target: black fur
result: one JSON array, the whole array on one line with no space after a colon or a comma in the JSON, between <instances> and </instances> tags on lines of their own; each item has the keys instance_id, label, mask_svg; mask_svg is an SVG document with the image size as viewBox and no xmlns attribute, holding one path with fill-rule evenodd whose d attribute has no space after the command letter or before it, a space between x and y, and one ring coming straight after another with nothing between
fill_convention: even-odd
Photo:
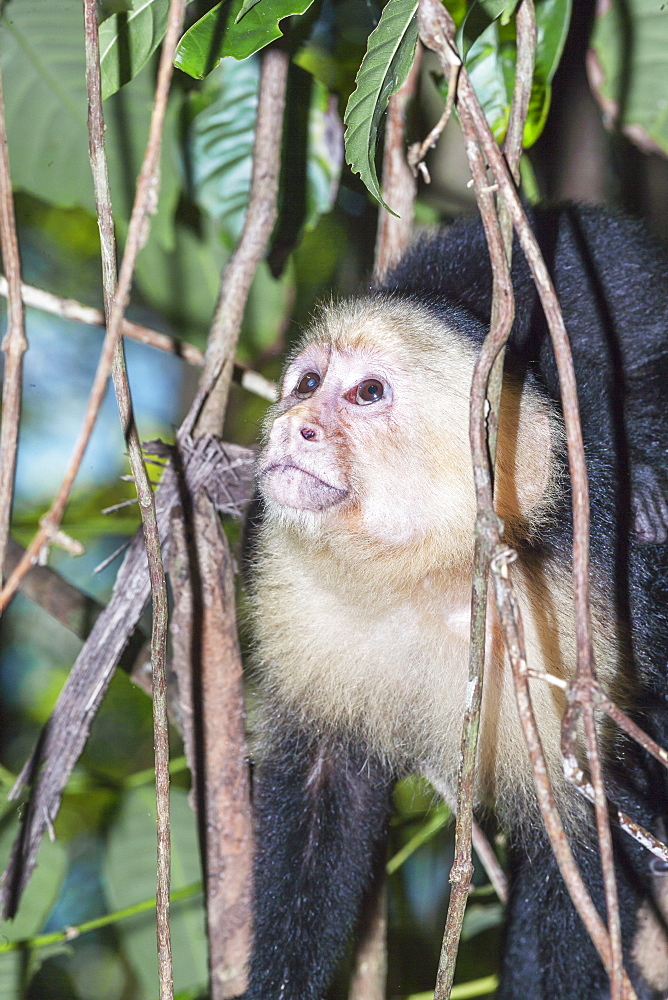
<instances>
[{"instance_id":1,"label":"black fur","mask_svg":"<svg viewBox=\"0 0 668 1000\"><path fill-rule=\"evenodd\" d=\"M592 566L597 580L614 596L615 612L628 642L627 669L634 688L637 720L664 746L668 745L668 349L668 257L637 224L594 208L570 206L534 212L533 225L559 296L573 351L590 484ZM247 1000L318 1000L348 939L386 821L389 775L344 738L334 748L307 734L282 736L269 751L261 773L258 806L260 845L256 874L256 943ZM512 883L501 996L505 1000L586 1000L610 995L607 978L563 885L543 830L511 844ZM490 317L491 275L481 224L463 223L414 245L377 291L425 304L468 338L479 342ZM556 403L559 399L558 376L545 322L526 261L517 245L512 258L517 317L509 343L507 364L521 377L530 377ZM666 815L666 773L622 737L616 735L610 779L618 802L651 829ZM648 890L650 855L623 833L614 834L626 961L642 997L653 996L636 977L629 955L638 904ZM571 541L570 497L566 489L557 520L534 545L569 562ZM592 845L576 845L577 860L601 914L604 910L599 859Z\"/></svg>"},{"instance_id":2,"label":"black fur","mask_svg":"<svg viewBox=\"0 0 668 1000\"><path fill-rule=\"evenodd\" d=\"M260 846L255 869L254 933L256 944L251 964L248 998L321 997L348 940L363 894L373 875L377 854L385 843L390 807L391 775L362 749L344 738L327 740L300 732L296 725L280 720L278 739L272 740L256 784L255 804L259 820L257 832Z\"/></svg>"}]
</instances>

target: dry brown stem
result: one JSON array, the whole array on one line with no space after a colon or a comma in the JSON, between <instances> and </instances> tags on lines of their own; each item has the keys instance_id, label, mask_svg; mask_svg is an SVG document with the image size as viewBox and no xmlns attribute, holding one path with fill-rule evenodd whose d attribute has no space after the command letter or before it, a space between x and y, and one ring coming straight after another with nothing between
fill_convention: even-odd
<instances>
[{"instance_id":1,"label":"dry brown stem","mask_svg":"<svg viewBox=\"0 0 668 1000\"><path fill-rule=\"evenodd\" d=\"M383 867L379 872L376 878L373 892L362 915L361 938L356 950L355 962L348 994L348 1000L385 1000L387 972L387 885Z\"/></svg>"},{"instance_id":2,"label":"dry brown stem","mask_svg":"<svg viewBox=\"0 0 668 1000\"><path fill-rule=\"evenodd\" d=\"M153 492L142 456L141 446L134 419L121 336L123 315L128 301L136 257L146 237L145 226L152 199L157 197L158 173L163 123L172 72L172 63L185 12L185 0L171 0L167 34L161 55L148 144L133 207L120 281L117 285L115 236L105 148L105 131L100 82L100 59L96 0L84 0L86 67L88 108L89 148L100 234L105 313L115 346L112 373L122 427L138 497L151 585L152 619L151 655L157 818L157 870L156 915L159 986L160 1000L171 1000L174 991L169 912L171 870L169 744L166 687L166 652L168 613L167 593Z\"/></svg>"},{"instance_id":3,"label":"dry brown stem","mask_svg":"<svg viewBox=\"0 0 668 1000\"><path fill-rule=\"evenodd\" d=\"M241 237L224 270L209 337L200 389L206 397L197 412L197 434L219 434L223 424L232 366L248 294L256 269L263 256L277 216L277 199L280 168L280 155L289 55L280 48L270 47L263 52L249 201Z\"/></svg>"},{"instance_id":4,"label":"dry brown stem","mask_svg":"<svg viewBox=\"0 0 668 1000\"><path fill-rule=\"evenodd\" d=\"M490 842L474 818L472 825L472 840L473 846L499 900L505 904L508 900L508 883L505 873L498 860Z\"/></svg>"},{"instance_id":5,"label":"dry brown stem","mask_svg":"<svg viewBox=\"0 0 668 1000\"><path fill-rule=\"evenodd\" d=\"M50 567L34 566L21 581L20 590L31 602L40 607L71 632L83 640L89 633L93 623L102 610L102 606L93 598L87 595L67 581L58 573ZM4 567L6 573L12 571L24 554L24 549L10 537L7 544Z\"/></svg>"},{"instance_id":6,"label":"dry brown stem","mask_svg":"<svg viewBox=\"0 0 668 1000\"><path fill-rule=\"evenodd\" d=\"M512 176L490 132L466 72L463 68L459 73L458 107L470 157L473 146L473 136L467 133L467 119L483 149L518 235L532 270L553 337L562 390L574 500L574 572L576 584L576 619L579 677L591 676L591 644L588 617L588 507L587 484L570 350L550 279L518 199ZM600 953L615 989L631 997L631 988L621 969L619 938L612 945L585 889L566 840L553 797L531 707L527 682L523 672L526 666L518 608L500 582L501 570L495 576L498 608L514 672L521 719L534 770L540 806L555 854L572 896ZM444 72L448 73L458 57L453 49L454 25L444 8L433 0L421 0L421 39L439 55ZM490 541L499 530L491 513L491 480L480 431L472 425L472 449L474 453L474 474L480 510L487 512L480 530L489 531ZM506 268L504 283L509 280L505 255L489 244L493 267ZM614 887L606 880L607 903L614 909L616 905ZM598 824L602 845L610 835L607 820ZM597 764L595 732L590 730L588 742ZM617 929L614 916L610 927L614 941ZM601 790L600 764L594 778ZM474 171L477 194L484 193ZM440 966L454 957L451 949ZM490 228L485 226L489 242Z\"/></svg>"},{"instance_id":7,"label":"dry brown stem","mask_svg":"<svg viewBox=\"0 0 668 1000\"><path fill-rule=\"evenodd\" d=\"M487 606L487 585L489 565L499 533L499 526L493 508L491 467L494 463L503 362L501 352L510 332L514 316L514 301L508 272L512 230L509 224L500 227L492 188L489 184L475 128L466 107L460 104L459 115L476 194L492 262L493 292L490 332L482 348L474 373L471 393L470 418L471 445L478 506L474 560L467 701L463 726L458 787L454 861L450 877L451 893L435 992L437 1000L450 996L463 919L473 870L471 853L476 756L483 684ZM529 53L517 75L513 107L514 131L520 135L527 109L533 71L533 40L530 36L524 43ZM449 100L454 98L454 84L460 73L459 59L449 47L442 62L444 71L450 75ZM428 46L432 38L430 25L421 9L421 35ZM510 146L515 168L521 151L521 139ZM489 419L485 422L485 403L489 401Z\"/></svg>"},{"instance_id":8,"label":"dry brown stem","mask_svg":"<svg viewBox=\"0 0 668 1000\"><path fill-rule=\"evenodd\" d=\"M12 509L21 407L23 355L28 346L25 334L25 324L21 288L20 258L13 201L6 134L2 82L0 77L0 245L5 270L8 277L8 325L2 344L2 350L6 356L3 381L1 422L0 427L0 587L2 583Z\"/></svg>"},{"instance_id":9,"label":"dry brown stem","mask_svg":"<svg viewBox=\"0 0 668 1000\"><path fill-rule=\"evenodd\" d=\"M106 327L104 311L83 304L71 298L64 298L26 284L21 284L21 293L24 304L61 317L93 326ZM128 338L181 358L192 365L201 367L204 363L204 352L191 343L177 340L163 333L130 321L124 318L121 325L121 335ZM250 392L273 403L276 397L276 385L240 362L234 361L233 380ZM8 296L8 284L6 278L0 275L0 296Z\"/></svg>"},{"instance_id":10,"label":"dry brown stem","mask_svg":"<svg viewBox=\"0 0 668 1000\"><path fill-rule=\"evenodd\" d=\"M374 265L374 276L378 281L395 264L410 241L412 233L414 204L418 186L406 159L406 129L409 106L415 95L419 80L422 48L418 41L413 66L400 90L390 98L386 122L382 172L382 194L384 203L391 206L397 215L390 213L382 204L379 208Z\"/></svg>"},{"instance_id":11,"label":"dry brown stem","mask_svg":"<svg viewBox=\"0 0 668 1000\"><path fill-rule=\"evenodd\" d=\"M234 573L232 559L218 516L203 493L192 504L172 514L170 574L175 601L171 624L174 668L177 674L185 748L203 818L201 825L206 848L207 915L211 938L209 944L213 996L238 996L245 988L245 968L251 939L250 892L252 877L253 837L244 727L242 669L234 611Z\"/></svg>"},{"instance_id":12,"label":"dry brown stem","mask_svg":"<svg viewBox=\"0 0 668 1000\"><path fill-rule=\"evenodd\" d=\"M197 664L200 672L180 681L192 691L194 730L190 743L194 753L201 826L205 848L206 890L212 1000L220 1000L243 992L252 931L250 892L253 839L248 770L245 766L244 713L240 656L237 643L232 561L223 532L212 530L216 517L207 498L194 495L191 514L195 546L189 557L198 616ZM198 393L179 432L179 442L208 433L218 434L222 428L234 358L246 302L255 271L264 254L276 219L283 117L289 57L282 49L273 47L263 52L249 203L240 240L223 273ZM209 538L213 548L204 552L199 543L200 536Z\"/></svg>"}]
</instances>

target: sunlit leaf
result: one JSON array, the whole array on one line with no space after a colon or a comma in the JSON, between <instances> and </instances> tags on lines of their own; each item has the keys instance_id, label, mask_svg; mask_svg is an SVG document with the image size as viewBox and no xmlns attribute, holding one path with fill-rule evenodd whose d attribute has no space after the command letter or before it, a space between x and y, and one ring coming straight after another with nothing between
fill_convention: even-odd
<instances>
[{"instance_id":1,"label":"sunlit leaf","mask_svg":"<svg viewBox=\"0 0 668 1000\"><path fill-rule=\"evenodd\" d=\"M222 58L228 56L241 60L260 50L283 34L279 26L279 21L287 16L304 13L312 4L314 0L262 0L243 11L246 4L245 0L223 0L189 28L180 41L174 63L179 69L193 77L201 79L208 75Z\"/></svg>"},{"instance_id":2,"label":"sunlit leaf","mask_svg":"<svg viewBox=\"0 0 668 1000\"><path fill-rule=\"evenodd\" d=\"M417 39L417 0L388 0L377 26L369 37L367 50L356 78L356 88L349 100L344 119L346 126L345 140L346 158L354 172L358 173L368 189L384 207L391 211L383 201L375 165L375 156L379 123L390 98L403 84L412 65Z\"/></svg>"},{"instance_id":3,"label":"sunlit leaf","mask_svg":"<svg viewBox=\"0 0 668 1000\"><path fill-rule=\"evenodd\" d=\"M515 21L503 25L500 18L488 21L487 26L467 49L466 66L491 129L499 144L504 141L507 130L514 87L517 57ZM571 0L541 0L536 6L537 35L534 75L523 139L524 148L530 147L542 132L549 109L551 97L551 82L562 54L571 14ZM447 81L443 79L438 83L444 101L447 95ZM465 43L460 39L460 45L465 48Z\"/></svg>"},{"instance_id":4,"label":"sunlit leaf","mask_svg":"<svg viewBox=\"0 0 668 1000\"><path fill-rule=\"evenodd\" d=\"M139 73L164 37L168 22L169 0L135 0L132 9L126 13L118 13L104 21L99 28L100 48L101 80L103 98L108 97Z\"/></svg>"}]
</instances>

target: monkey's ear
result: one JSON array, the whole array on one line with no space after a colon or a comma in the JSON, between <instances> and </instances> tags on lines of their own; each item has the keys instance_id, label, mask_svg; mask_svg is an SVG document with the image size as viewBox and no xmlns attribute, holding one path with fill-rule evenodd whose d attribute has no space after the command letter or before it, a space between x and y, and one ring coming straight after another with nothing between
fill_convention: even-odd
<instances>
[{"instance_id":1,"label":"monkey's ear","mask_svg":"<svg viewBox=\"0 0 668 1000\"><path fill-rule=\"evenodd\" d=\"M536 517L538 507L546 513L555 497L559 486L556 474L554 455L562 435L559 419L543 398L527 387L522 388L513 380L506 378L504 382L499 421L496 473L496 509L506 523Z\"/></svg>"}]
</instances>

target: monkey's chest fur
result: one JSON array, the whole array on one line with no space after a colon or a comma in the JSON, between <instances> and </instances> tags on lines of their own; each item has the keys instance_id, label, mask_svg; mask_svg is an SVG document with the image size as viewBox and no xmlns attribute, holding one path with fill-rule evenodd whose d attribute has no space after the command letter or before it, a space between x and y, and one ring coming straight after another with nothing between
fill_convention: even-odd
<instances>
[{"instance_id":1,"label":"monkey's chest fur","mask_svg":"<svg viewBox=\"0 0 668 1000\"><path fill-rule=\"evenodd\" d=\"M363 583L333 561L327 573L320 553L313 565L302 557L290 559L283 544L280 562L270 556L276 540L268 536L261 545L253 599L256 652L266 704L289 713L309 730L350 733L401 773L424 773L447 799L455 798L463 716L467 698L470 616L470 574L441 571L404 585L387 579L381 568L375 587L366 569ZM512 674L494 611L490 604L477 776L477 800L494 805L502 821L514 824L534 813L533 778L516 708ZM528 664L563 678L574 670L572 595L568 578L526 573L519 566L513 576L522 611ZM563 786L559 747L563 692L543 682L531 681L531 695L547 761L558 795ZM609 680L615 672L615 649L602 627L595 628L598 671Z\"/></svg>"}]
</instances>

